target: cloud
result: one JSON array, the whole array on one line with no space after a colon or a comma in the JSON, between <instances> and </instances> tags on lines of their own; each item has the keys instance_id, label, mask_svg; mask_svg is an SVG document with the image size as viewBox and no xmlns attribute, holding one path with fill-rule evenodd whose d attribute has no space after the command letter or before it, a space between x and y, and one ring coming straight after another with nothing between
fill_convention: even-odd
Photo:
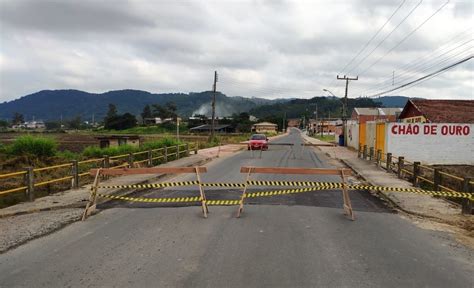
<instances>
[{"instance_id":1,"label":"cloud","mask_svg":"<svg viewBox=\"0 0 474 288\"><path fill-rule=\"evenodd\" d=\"M472 4L468 1L457 1L448 5L394 51L386 53L446 1L424 3L360 64L356 66L403 18L419 1L407 0L399 11L367 48L346 69L342 69L386 21L401 2L376 0L366 1L235 1L223 2L191 1L73 1L5 0L0 2L0 101L7 101L44 89L74 88L94 92L128 88L147 90L151 92L181 92L211 90L214 70L219 72L218 89L228 95L255 96L271 98L292 97L311 97L323 94L322 88L329 89L339 96L343 94L343 81L335 80L337 74L359 75L360 79L350 84L350 96L358 96L365 91L375 89L380 82L389 82L393 71L398 75L405 73L413 79L431 71L421 71L433 63L423 59L435 59L459 41L472 39L472 12ZM472 98L472 65L463 65L419 86L423 87L404 91L418 97ZM442 56L453 62L460 57L456 52L472 53L472 43ZM415 70L403 68L418 63ZM369 70L364 70L377 61Z\"/></svg>"}]
</instances>

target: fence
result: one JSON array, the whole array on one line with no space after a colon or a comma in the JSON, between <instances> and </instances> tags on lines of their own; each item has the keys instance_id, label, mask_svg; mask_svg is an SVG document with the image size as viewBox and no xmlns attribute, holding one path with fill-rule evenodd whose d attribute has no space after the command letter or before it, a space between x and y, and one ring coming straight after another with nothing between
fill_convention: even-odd
<instances>
[{"instance_id":1,"label":"fence","mask_svg":"<svg viewBox=\"0 0 474 288\"><path fill-rule=\"evenodd\" d=\"M387 172L396 174L401 179L407 179L416 187L429 188L430 190L439 191L456 192L460 191L469 193L473 193L474 179L470 177L461 177L443 171L439 168L423 165L418 161L409 162L402 156L395 156L390 153L383 153L382 150L376 150L372 147L368 148L367 144L359 147L358 152L358 156L363 159L375 162L377 166L384 168ZM463 213L471 214L474 207L473 203L467 199L463 199L461 204Z\"/></svg>"},{"instance_id":2,"label":"fence","mask_svg":"<svg viewBox=\"0 0 474 288\"><path fill-rule=\"evenodd\" d=\"M15 172L4 174L0 174L0 180L3 184L0 185L0 196L16 194L22 192L27 201L34 201L35 198L49 193L53 190L60 191L70 189L77 189L83 184L92 183L92 178L89 172L90 168L110 168L114 169L122 167L141 167L145 166L149 167L187 156L193 151L197 155L198 143L187 143L178 145L114 156L109 156L105 155L100 158L89 159L81 161L74 160L68 163L39 168L27 167L22 171ZM59 184L54 190L52 184Z\"/></svg>"}]
</instances>

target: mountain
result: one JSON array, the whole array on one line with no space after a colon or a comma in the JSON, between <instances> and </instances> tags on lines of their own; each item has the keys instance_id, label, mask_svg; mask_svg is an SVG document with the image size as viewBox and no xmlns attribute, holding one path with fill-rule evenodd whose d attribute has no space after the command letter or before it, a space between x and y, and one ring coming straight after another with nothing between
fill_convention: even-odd
<instances>
[{"instance_id":1,"label":"mountain","mask_svg":"<svg viewBox=\"0 0 474 288\"><path fill-rule=\"evenodd\" d=\"M168 102L174 102L178 108L179 116L191 116L195 114L201 114L210 115L210 110L212 95L212 91L208 91L196 93L171 93L155 94L138 90L118 90L98 94L75 90L43 90L0 105L0 119L10 120L15 112L23 114L26 120L39 119L46 121L50 120L67 119L79 116L85 121L93 117L97 120L103 119L107 111L109 102L115 104L119 113L127 112L138 115L142 112L144 106L148 104L158 104L162 105ZM231 115L235 113L246 112L260 105L279 103L286 100L271 100L259 98L229 97L219 92L216 95L216 115L222 117Z\"/></svg>"},{"instance_id":2,"label":"mountain","mask_svg":"<svg viewBox=\"0 0 474 288\"><path fill-rule=\"evenodd\" d=\"M404 96L403 96L382 96L384 97L374 98L374 100L381 103L383 107L392 108L400 107L403 108L408 100L412 98Z\"/></svg>"},{"instance_id":3,"label":"mountain","mask_svg":"<svg viewBox=\"0 0 474 288\"><path fill-rule=\"evenodd\" d=\"M320 96L309 99L295 99L287 101L283 103L275 103L259 106L251 109L249 113L259 118L274 116L282 117L284 115L288 118L299 118L305 115L310 118L314 118L317 110L317 117L323 117L328 118L341 117L342 113L342 107L341 98L333 97ZM381 103L374 101L376 99L366 98L348 98L348 117L350 117L353 107L380 107Z\"/></svg>"}]
</instances>

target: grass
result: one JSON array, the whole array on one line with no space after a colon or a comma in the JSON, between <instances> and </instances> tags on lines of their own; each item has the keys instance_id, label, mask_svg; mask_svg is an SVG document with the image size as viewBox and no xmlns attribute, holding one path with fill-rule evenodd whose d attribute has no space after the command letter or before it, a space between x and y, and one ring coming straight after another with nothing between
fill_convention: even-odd
<instances>
[{"instance_id":1,"label":"grass","mask_svg":"<svg viewBox=\"0 0 474 288\"><path fill-rule=\"evenodd\" d=\"M322 135L322 136L318 134L319 135L313 135L312 137L316 138L317 139L327 142L334 142L335 140L335 135Z\"/></svg>"},{"instance_id":2,"label":"grass","mask_svg":"<svg viewBox=\"0 0 474 288\"><path fill-rule=\"evenodd\" d=\"M49 157L55 156L57 149L57 144L55 140L51 138L41 137L35 137L28 135L16 138L12 144L8 145L4 148L7 154L15 156L19 156L36 157L40 158Z\"/></svg>"}]
</instances>

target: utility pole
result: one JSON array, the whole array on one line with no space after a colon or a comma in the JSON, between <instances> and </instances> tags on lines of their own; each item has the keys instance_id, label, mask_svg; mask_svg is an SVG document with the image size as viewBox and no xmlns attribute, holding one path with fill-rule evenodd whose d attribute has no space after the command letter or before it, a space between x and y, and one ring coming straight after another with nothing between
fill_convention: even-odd
<instances>
[{"instance_id":1,"label":"utility pole","mask_svg":"<svg viewBox=\"0 0 474 288\"><path fill-rule=\"evenodd\" d=\"M283 129L282 128L283 131L281 132L285 133L286 132L285 128L286 122L286 112L284 112L283 121L282 125Z\"/></svg>"},{"instance_id":2,"label":"utility pole","mask_svg":"<svg viewBox=\"0 0 474 288\"><path fill-rule=\"evenodd\" d=\"M216 87L218 79L217 78L217 71L215 71L214 76L213 93L212 110L211 129L211 140L215 139L214 138L215 131L215 111L216 93Z\"/></svg>"},{"instance_id":3,"label":"utility pole","mask_svg":"<svg viewBox=\"0 0 474 288\"><path fill-rule=\"evenodd\" d=\"M344 80L346 81L345 90L345 94L343 104L342 118L343 122L343 128L344 142L344 146L348 145L347 144L347 136L345 132L347 124L347 105L348 87L349 81L353 81L352 80L356 81L358 80L358 76L357 76L354 78L346 77L346 75L343 76L345 77L339 77L339 75L337 75L337 80Z\"/></svg>"}]
</instances>

